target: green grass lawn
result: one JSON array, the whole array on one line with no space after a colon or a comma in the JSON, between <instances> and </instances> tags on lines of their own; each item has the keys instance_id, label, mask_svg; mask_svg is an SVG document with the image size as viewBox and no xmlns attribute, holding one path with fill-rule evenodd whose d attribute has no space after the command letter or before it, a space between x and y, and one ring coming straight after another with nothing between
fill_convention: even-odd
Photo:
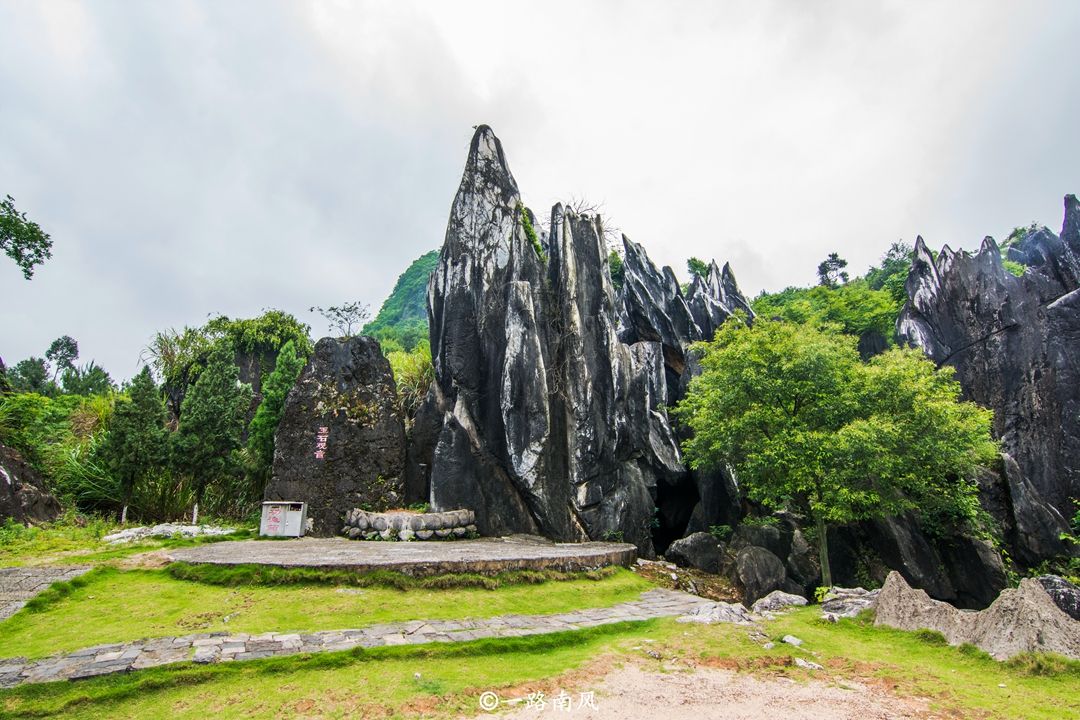
<instances>
[{"instance_id":1,"label":"green grass lawn","mask_svg":"<svg viewBox=\"0 0 1080 720\"><path fill-rule=\"evenodd\" d=\"M114 545L107 544L101 538L122 528L118 524L99 518L90 518L81 523L68 520L62 520L36 527L26 527L12 521L0 524L0 567L89 564L98 565L140 553L167 548L183 547L224 540L253 539L253 528L228 522L228 526L237 528L237 534L223 537L175 538L154 538Z\"/></svg>"},{"instance_id":2,"label":"green grass lawn","mask_svg":"<svg viewBox=\"0 0 1080 720\"><path fill-rule=\"evenodd\" d=\"M0 692L0 713L13 717L143 718L363 717L454 717L479 713L479 693L490 689L504 698L519 697L529 689L544 689L550 697L561 688L571 693L595 688L603 670L630 661L666 673L690 666L715 666L742 672L787 676L798 682L817 679L839 684L852 680L881 684L899 695L928 697L933 710L945 716L971 718L1063 718L1080 716L1080 677L1076 664L1060 666L1049 675L1032 674L1029 667L998 663L985 656L930 642L916 634L882 629L851 621L828 626L817 621L817 608L808 608L765 624L768 635L795 634L805 642L801 649L782 644L769 651L750 638L746 627L683 625L670 620L630 623L537 637L487 640L461 644L387 648L212 665L165 668L71 683L23 687ZM823 671L802 670L789 663L796 655L826 665Z\"/></svg>"},{"instance_id":3,"label":"green grass lawn","mask_svg":"<svg viewBox=\"0 0 1080 720\"><path fill-rule=\"evenodd\" d=\"M174 579L166 571L150 570L123 571L107 568L98 570L60 599L35 612L27 608L0 624L0 657L40 657L99 644L203 632L227 632L308 631L355 628L374 624L421 619L448 619L509 614L557 613L579 608L607 606L634 599L652 585L623 568L597 580L579 579L533 585L511 585L494 589L412 589L405 591L383 587L358 588L314 585L226 587Z\"/></svg>"}]
</instances>

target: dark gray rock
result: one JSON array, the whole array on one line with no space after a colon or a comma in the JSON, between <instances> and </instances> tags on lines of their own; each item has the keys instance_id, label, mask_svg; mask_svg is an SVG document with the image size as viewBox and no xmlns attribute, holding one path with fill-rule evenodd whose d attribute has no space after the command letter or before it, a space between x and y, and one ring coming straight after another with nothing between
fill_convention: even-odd
<instances>
[{"instance_id":1,"label":"dark gray rock","mask_svg":"<svg viewBox=\"0 0 1080 720\"><path fill-rule=\"evenodd\" d=\"M1008 252L1010 258L1028 265L1022 278L1005 271L997 245L988 237L977 254L957 253L946 246L935 260L920 237L916 244L916 256L907 283L908 300L896 324L900 340L922 348L936 363L954 366L966 398L994 409L994 432L1006 453L1005 470L1012 517L1002 525L1011 529L1014 557L1028 565L1071 551L1057 538L1067 527L1063 519L1072 513L1071 499L1080 496L1080 369L1080 205L1072 194L1065 198L1065 217L1060 237L1044 228L1030 230Z\"/></svg>"},{"instance_id":2,"label":"dark gray rock","mask_svg":"<svg viewBox=\"0 0 1080 720\"><path fill-rule=\"evenodd\" d=\"M462 180L450 213L445 242L429 284L428 300L435 386L415 422L422 430L410 455L409 486L418 488L428 481L433 510L467 507L476 513L476 525L483 534L538 533L563 541L621 537L651 555L654 524L683 525L667 531L681 536L698 496L685 468L665 408L676 400L686 344L701 337L670 268L658 272L640 247L626 240L626 281L617 297L611 282L600 220L555 205L548 233L536 228L535 245L522 216L535 228L536 218L523 206L500 142L485 125L474 134ZM737 290L732 277L723 288L730 298ZM663 507L664 496L680 507Z\"/></svg>"},{"instance_id":3,"label":"dark gray rock","mask_svg":"<svg viewBox=\"0 0 1080 720\"><path fill-rule=\"evenodd\" d=\"M721 563L722 543L709 533L703 532L697 532L671 543L665 552L665 558L681 567L690 567L714 574L719 572Z\"/></svg>"},{"instance_id":4,"label":"dark gray rock","mask_svg":"<svg viewBox=\"0 0 1080 720\"><path fill-rule=\"evenodd\" d=\"M743 523L734 530L731 540L732 548L737 550L749 546L759 546L768 550L779 558L786 558L791 550L793 532L788 528L774 525Z\"/></svg>"},{"instance_id":5,"label":"dark gray rock","mask_svg":"<svg viewBox=\"0 0 1080 720\"><path fill-rule=\"evenodd\" d=\"M1075 620L1080 621L1080 588L1061 577L1050 575L1044 575L1036 578L1057 606Z\"/></svg>"},{"instance_id":6,"label":"dark gray rock","mask_svg":"<svg viewBox=\"0 0 1080 720\"><path fill-rule=\"evenodd\" d=\"M44 479L13 449L0 444L0 523L9 518L19 523L28 524L54 521L62 511L59 503L47 489Z\"/></svg>"},{"instance_id":7,"label":"dark gray rock","mask_svg":"<svg viewBox=\"0 0 1080 720\"><path fill-rule=\"evenodd\" d=\"M314 535L337 535L349 510L360 507L378 511L401 505L404 497L403 473L405 454L404 424L396 409L394 380L388 363L374 338L358 337L343 339L324 338L316 344L314 352L288 396L275 437L275 452L271 479L266 490L266 499L306 501Z\"/></svg>"},{"instance_id":8,"label":"dark gray rock","mask_svg":"<svg viewBox=\"0 0 1080 720\"><path fill-rule=\"evenodd\" d=\"M740 550L736 557L736 578L744 594L743 603L750 605L775 590L784 590L787 582L785 569L781 559L763 547L749 546Z\"/></svg>"},{"instance_id":9,"label":"dark gray rock","mask_svg":"<svg viewBox=\"0 0 1080 720\"><path fill-rule=\"evenodd\" d=\"M811 547L800 530L796 529L793 533L789 552L785 563L789 580L798 584L805 592L816 587L820 574L818 555L816 548Z\"/></svg>"}]
</instances>

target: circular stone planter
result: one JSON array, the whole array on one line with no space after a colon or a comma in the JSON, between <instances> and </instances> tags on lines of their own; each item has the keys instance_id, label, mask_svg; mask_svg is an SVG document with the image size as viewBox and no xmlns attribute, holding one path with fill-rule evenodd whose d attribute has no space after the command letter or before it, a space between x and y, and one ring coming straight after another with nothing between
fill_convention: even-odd
<instances>
[{"instance_id":1,"label":"circular stone planter","mask_svg":"<svg viewBox=\"0 0 1080 720\"><path fill-rule=\"evenodd\" d=\"M366 540L417 540L456 539L477 537L474 512L470 510L458 510L430 513L415 513L403 511L378 513L370 512L354 508L346 514L344 526L341 531L343 535L351 539Z\"/></svg>"}]
</instances>

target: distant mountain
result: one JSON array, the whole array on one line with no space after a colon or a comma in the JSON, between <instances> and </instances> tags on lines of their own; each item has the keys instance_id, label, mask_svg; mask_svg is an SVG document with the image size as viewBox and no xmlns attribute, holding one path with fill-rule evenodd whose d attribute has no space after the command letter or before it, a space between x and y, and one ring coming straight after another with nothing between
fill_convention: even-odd
<instances>
[{"instance_id":1,"label":"distant mountain","mask_svg":"<svg viewBox=\"0 0 1080 720\"><path fill-rule=\"evenodd\" d=\"M416 259L399 277L392 292L382 305L375 318L364 328L363 333L378 338L385 351L393 348L395 343L410 352L420 341L428 339L427 294L428 279L438 260L439 251L433 250Z\"/></svg>"}]
</instances>

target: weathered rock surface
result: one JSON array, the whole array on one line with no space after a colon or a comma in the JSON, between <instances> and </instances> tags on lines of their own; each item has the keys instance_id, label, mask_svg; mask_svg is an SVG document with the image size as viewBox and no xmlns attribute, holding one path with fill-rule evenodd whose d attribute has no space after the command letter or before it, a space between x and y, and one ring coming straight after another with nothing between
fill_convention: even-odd
<instances>
[{"instance_id":1,"label":"weathered rock surface","mask_svg":"<svg viewBox=\"0 0 1080 720\"><path fill-rule=\"evenodd\" d=\"M780 590L775 590L753 603L752 610L755 613L772 612L778 612L791 607L804 606L808 603L807 599L799 595L784 592Z\"/></svg>"},{"instance_id":2,"label":"weathered rock surface","mask_svg":"<svg viewBox=\"0 0 1080 720\"><path fill-rule=\"evenodd\" d=\"M405 435L403 421L396 411L394 382L389 364L375 340L364 336L345 339L324 338L316 344L314 352L288 396L275 437L273 476L266 489L266 499L308 502L307 516L312 522L311 534L326 536L339 533L346 513L359 506L382 511L402 504L404 494Z\"/></svg>"},{"instance_id":3,"label":"weathered rock surface","mask_svg":"<svg viewBox=\"0 0 1080 720\"><path fill-rule=\"evenodd\" d=\"M150 537L168 538L173 537L223 536L236 532L235 528L200 525L190 525L166 523L153 526L144 526L129 528L104 536L103 541L112 544L120 544L144 539Z\"/></svg>"},{"instance_id":4,"label":"weathered rock surface","mask_svg":"<svg viewBox=\"0 0 1080 720\"><path fill-rule=\"evenodd\" d=\"M1023 579L1018 588L1004 590L989 608L976 612L962 611L946 603L931 599L924 591L911 588L898 572L891 572L877 599L875 624L906 630L929 629L941 632L950 644L972 643L1001 661L1021 652L1055 652L1074 659L1080 659L1080 623L1059 608L1040 582L1034 579Z\"/></svg>"},{"instance_id":5,"label":"weathered rock surface","mask_svg":"<svg viewBox=\"0 0 1080 720\"><path fill-rule=\"evenodd\" d=\"M720 571L722 544L709 533L697 532L675 541L671 543L665 552L665 557L680 567L689 567L716 574Z\"/></svg>"},{"instance_id":6,"label":"weathered rock surface","mask_svg":"<svg viewBox=\"0 0 1080 720\"><path fill-rule=\"evenodd\" d=\"M863 588L851 588L833 587L823 600L821 608L823 617L829 618L854 617L865 610L874 608L880 591L879 589L868 591Z\"/></svg>"},{"instance_id":7,"label":"weathered rock surface","mask_svg":"<svg viewBox=\"0 0 1080 720\"><path fill-rule=\"evenodd\" d=\"M31 523L48 522L56 519L61 510L59 503L48 491L42 477L13 449L0 444L0 522L8 518L20 523Z\"/></svg>"},{"instance_id":8,"label":"weathered rock surface","mask_svg":"<svg viewBox=\"0 0 1080 720\"><path fill-rule=\"evenodd\" d=\"M342 531L343 535L356 540L448 540L477 537L474 513L468 509L434 513L417 513L401 511L374 513L357 508L347 513Z\"/></svg>"},{"instance_id":9,"label":"weathered rock surface","mask_svg":"<svg viewBox=\"0 0 1080 720\"><path fill-rule=\"evenodd\" d=\"M677 622L686 623L716 624L718 623L748 625L754 623L754 619L750 612L741 604L735 603L716 602L700 606L689 613L677 618Z\"/></svg>"},{"instance_id":10,"label":"weathered rock surface","mask_svg":"<svg viewBox=\"0 0 1080 720\"><path fill-rule=\"evenodd\" d=\"M686 524L699 494L684 466L665 409L677 399L688 343L705 337L670 269L657 270L639 246L625 239L624 286L618 294L612 286L600 220L555 205L548 232L531 230L537 220L524 206L499 141L488 127L480 126L473 137L461 185L452 207L444 245L429 285L430 334L436 383L416 419L424 435L410 453L410 478L423 482L423 466L430 468L430 499L434 510L464 507L474 510L482 534L537 533L560 540L621 537L651 555L654 524ZM746 305L729 270L711 272L712 284L698 289L695 302L719 321L722 308ZM681 506L670 512L664 497ZM683 527L669 530L679 538Z\"/></svg>"},{"instance_id":11,"label":"weathered rock surface","mask_svg":"<svg viewBox=\"0 0 1080 720\"><path fill-rule=\"evenodd\" d=\"M1050 575L1045 575L1036 578L1059 608L1075 620L1080 621L1080 588L1061 577Z\"/></svg>"},{"instance_id":12,"label":"weathered rock surface","mask_svg":"<svg viewBox=\"0 0 1080 720\"><path fill-rule=\"evenodd\" d=\"M908 300L896 324L899 339L922 348L936 363L954 366L966 397L994 410L994 434L1000 437L1005 454L1004 480L1011 502L1011 518L1006 521L1017 558L1029 564L1070 551L1058 537L1072 511L1071 500L1080 496L1080 345L1080 203L1071 194L1065 198L1065 217L1060 237L1044 227L1028 231L1008 252L1008 258L1028 265L1023 277L1016 277L1003 268L999 247L988 237L977 254L957 253L946 246L935 260L922 239L917 240L913 266L907 282Z\"/></svg>"}]
</instances>

